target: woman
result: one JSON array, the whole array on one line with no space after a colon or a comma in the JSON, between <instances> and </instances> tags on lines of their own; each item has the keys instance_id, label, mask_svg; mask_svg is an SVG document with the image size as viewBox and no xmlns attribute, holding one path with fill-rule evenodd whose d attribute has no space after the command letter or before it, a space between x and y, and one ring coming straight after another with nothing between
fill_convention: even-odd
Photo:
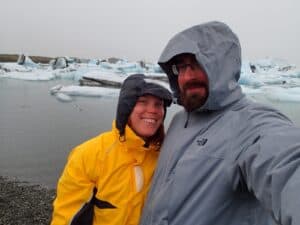
<instances>
[{"instance_id":1,"label":"woman","mask_svg":"<svg viewBox=\"0 0 300 225\"><path fill-rule=\"evenodd\" d=\"M117 225L138 224L142 208L155 167L160 147L164 137L164 130L163 123L166 113L166 108L172 103L171 93L163 87L146 79L144 75L137 74L128 77L124 82L121 88L117 109L116 121L113 121L112 130L104 133L76 147L71 153L63 173L59 180L57 190L57 196L54 202L54 208L51 225L78 224L106 224Z\"/></svg>"}]
</instances>

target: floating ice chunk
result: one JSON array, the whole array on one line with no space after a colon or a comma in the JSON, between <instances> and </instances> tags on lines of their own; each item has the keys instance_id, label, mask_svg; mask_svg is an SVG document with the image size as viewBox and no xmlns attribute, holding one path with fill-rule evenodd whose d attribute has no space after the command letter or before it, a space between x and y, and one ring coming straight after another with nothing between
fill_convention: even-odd
<instances>
[{"instance_id":1,"label":"floating ice chunk","mask_svg":"<svg viewBox=\"0 0 300 225\"><path fill-rule=\"evenodd\" d=\"M239 84L244 85L255 87L260 87L264 85L263 81L258 80L256 75L251 72L247 73L243 72L243 74L242 72L239 80Z\"/></svg>"},{"instance_id":2,"label":"floating ice chunk","mask_svg":"<svg viewBox=\"0 0 300 225\"><path fill-rule=\"evenodd\" d=\"M60 86L58 85L50 89L50 93L56 94L61 93L71 96L77 96L96 97L115 97L119 95L120 90L118 89L109 88L101 87L96 87L78 86L74 85L66 86Z\"/></svg>"},{"instance_id":3,"label":"floating ice chunk","mask_svg":"<svg viewBox=\"0 0 300 225\"><path fill-rule=\"evenodd\" d=\"M264 94L266 98L272 101L285 102L300 102L300 87L289 88L277 87L279 86L275 87L274 86L272 87L265 87L263 91Z\"/></svg>"},{"instance_id":4,"label":"floating ice chunk","mask_svg":"<svg viewBox=\"0 0 300 225\"><path fill-rule=\"evenodd\" d=\"M136 62L129 62L125 60L120 60L115 63L103 62L100 63L100 65L102 68L111 69L111 70L116 72L118 71L122 73L143 73L145 70L140 63Z\"/></svg>"},{"instance_id":5,"label":"floating ice chunk","mask_svg":"<svg viewBox=\"0 0 300 225\"><path fill-rule=\"evenodd\" d=\"M244 60L242 63L241 68L241 72L245 74L253 73L253 71L251 69L251 64L248 60Z\"/></svg>"},{"instance_id":6,"label":"floating ice chunk","mask_svg":"<svg viewBox=\"0 0 300 225\"><path fill-rule=\"evenodd\" d=\"M248 97L252 98L263 97L271 101L280 102L295 102L299 103L300 101L300 87L291 87L287 88L279 86L266 86L259 88L254 88L248 87L244 85L241 85L243 93L245 93Z\"/></svg>"},{"instance_id":7,"label":"floating ice chunk","mask_svg":"<svg viewBox=\"0 0 300 225\"><path fill-rule=\"evenodd\" d=\"M55 94L56 97L59 101L64 102L71 102L72 100L72 98L70 96L63 93L59 93Z\"/></svg>"},{"instance_id":8,"label":"floating ice chunk","mask_svg":"<svg viewBox=\"0 0 300 225\"><path fill-rule=\"evenodd\" d=\"M59 91L63 86L64 85L59 84L55 86L50 89L50 94L53 95L59 92Z\"/></svg>"},{"instance_id":9,"label":"floating ice chunk","mask_svg":"<svg viewBox=\"0 0 300 225\"><path fill-rule=\"evenodd\" d=\"M165 73L159 72L147 72L149 71L142 73L146 76L160 78L165 79L163 78L167 78L167 75Z\"/></svg>"},{"instance_id":10,"label":"floating ice chunk","mask_svg":"<svg viewBox=\"0 0 300 225\"><path fill-rule=\"evenodd\" d=\"M37 67L37 64L31 60L32 59L28 56L23 54L20 54L17 61L17 64L22 65L28 67Z\"/></svg>"},{"instance_id":11,"label":"floating ice chunk","mask_svg":"<svg viewBox=\"0 0 300 225\"><path fill-rule=\"evenodd\" d=\"M163 73L163 72L161 68L158 64L151 64L153 65L148 67L150 68L147 70L151 71L152 70L157 73Z\"/></svg>"},{"instance_id":12,"label":"floating ice chunk","mask_svg":"<svg viewBox=\"0 0 300 225\"><path fill-rule=\"evenodd\" d=\"M60 92L60 91L63 87L63 85L59 84L55 86L50 89L50 94L55 96L58 100L64 102L68 102L72 101L72 98L68 95L64 93Z\"/></svg>"},{"instance_id":13,"label":"floating ice chunk","mask_svg":"<svg viewBox=\"0 0 300 225\"><path fill-rule=\"evenodd\" d=\"M260 88L253 88L243 85L241 85L241 86L243 93L245 93L247 95L257 95L262 93L262 89Z\"/></svg>"},{"instance_id":14,"label":"floating ice chunk","mask_svg":"<svg viewBox=\"0 0 300 225\"><path fill-rule=\"evenodd\" d=\"M65 68L69 66L69 62L68 62L66 57L59 57L55 58L56 59L50 61L50 64L54 70L57 69L61 69Z\"/></svg>"},{"instance_id":15,"label":"floating ice chunk","mask_svg":"<svg viewBox=\"0 0 300 225\"><path fill-rule=\"evenodd\" d=\"M263 58L265 59L260 59L252 61L251 63L255 68L258 71L256 72L273 71L287 71L291 69L295 68L295 66L290 64L286 61L282 59L274 58Z\"/></svg>"},{"instance_id":16,"label":"floating ice chunk","mask_svg":"<svg viewBox=\"0 0 300 225\"><path fill-rule=\"evenodd\" d=\"M16 79L32 81L46 81L54 79L55 77L52 72L37 70L33 70L35 71L27 72L21 72L23 73L17 72L10 72L4 73L4 74L0 76L2 77Z\"/></svg>"},{"instance_id":17,"label":"floating ice chunk","mask_svg":"<svg viewBox=\"0 0 300 225\"><path fill-rule=\"evenodd\" d=\"M100 60L98 59L91 59L88 61L88 65L99 65L100 64Z\"/></svg>"},{"instance_id":18,"label":"floating ice chunk","mask_svg":"<svg viewBox=\"0 0 300 225\"><path fill-rule=\"evenodd\" d=\"M69 65L71 66L61 69L57 69L52 72L56 78L67 79L73 79L75 78L77 73L77 69L73 66L75 65Z\"/></svg>"},{"instance_id":19,"label":"floating ice chunk","mask_svg":"<svg viewBox=\"0 0 300 225\"><path fill-rule=\"evenodd\" d=\"M104 71L98 70L100 71L91 71L84 74L83 77L94 78L100 80L105 80L112 81L120 83L123 83L127 76L122 74L123 75L112 72Z\"/></svg>"},{"instance_id":20,"label":"floating ice chunk","mask_svg":"<svg viewBox=\"0 0 300 225\"><path fill-rule=\"evenodd\" d=\"M246 61L242 63L242 67L241 76L239 82L240 84L254 87L258 87L274 85L284 85L288 87L300 85L300 80L298 79L300 76L300 71L295 68L297 67L290 66L286 64L280 63L276 64L274 60L266 60L259 63L255 64Z\"/></svg>"},{"instance_id":21,"label":"floating ice chunk","mask_svg":"<svg viewBox=\"0 0 300 225\"><path fill-rule=\"evenodd\" d=\"M6 72L30 72L34 69L25 67L23 65L19 65L15 63L1 63L0 66L1 70L2 70Z\"/></svg>"}]
</instances>

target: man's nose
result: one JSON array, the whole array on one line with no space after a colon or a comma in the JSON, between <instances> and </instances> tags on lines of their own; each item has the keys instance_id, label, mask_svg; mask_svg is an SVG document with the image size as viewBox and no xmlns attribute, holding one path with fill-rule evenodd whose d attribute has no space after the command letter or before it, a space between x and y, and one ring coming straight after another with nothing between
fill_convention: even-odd
<instances>
[{"instance_id":1,"label":"man's nose","mask_svg":"<svg viewBox=\"0 0 300 225\"><path fill-rule=\"evenodd\" d=\"M187 66L186 71L185 69L183 76L184 74L185 79L190 79L195 78L196 75L195 70L195 69L190 66Z\"/></svg>"}]
</instances>

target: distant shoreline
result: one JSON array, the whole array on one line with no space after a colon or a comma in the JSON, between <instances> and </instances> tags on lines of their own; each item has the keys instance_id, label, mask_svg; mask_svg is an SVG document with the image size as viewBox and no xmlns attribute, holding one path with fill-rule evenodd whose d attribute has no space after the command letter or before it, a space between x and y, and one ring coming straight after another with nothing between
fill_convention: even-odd
<instances>
[{"instance_id":1,"label":"distant shoreline","mask_svg":"<svg viewBox=\"0 0 300 225\"><path fill-rule=\"evenodd\" d=\"M52 203L55 197L55 190L46 188L38 185L34 185L11 178L4 177L0 175L0 224L11 225L49 225L51 217L52 211Z\"/></svg>"},{"instance_id":2,"label":"distant shoreline","mask_svg":"<svg viewBox=\"0 0 300 225\"><path fill-rule=\"evenodd\" d=\"M54 60L58 58L64 58L64 56L51 57L41 56L34 56L28 55L28 56L33 62L38 63L48 64L52 60ZM19 58L20 55L23 55L21 54L0 54L0 63L15 62L17 62ZM111 63L114 63L120 60L119 58L114 57L110 57L105 60ZM90 59L83 58L73 57L67 57L70 58L77 60L77 62L86 62ZM141 59L140 62L142 61Z\"/></svg>"},{"instance_id":3,"label":"distant shoreline","mask_svg":"<svg viewBox=\"0 0 300 225\"><path fill-rule=\"evenodd\" d=\"M17 54L0 54L0 62L17 62L17 61L19 57L19 55ZM55 59L51 57L39 56L28 56L36 63L48 63L51 61L49 60Z\"/></svg>"}]
</instances>

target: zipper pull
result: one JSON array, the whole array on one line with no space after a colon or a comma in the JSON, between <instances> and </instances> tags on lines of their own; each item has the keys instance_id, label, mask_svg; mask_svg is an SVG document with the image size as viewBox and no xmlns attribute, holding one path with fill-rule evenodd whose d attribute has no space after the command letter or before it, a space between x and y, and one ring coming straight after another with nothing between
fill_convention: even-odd
<instances>
[{"instance_id":1,"label":"zipper pull","mask_svg":"<svg viewBox=\"0 0 300 225\"><path fill-rule=\"evenodd\" d=\"M184 128L187 128L189 120L190 113L188 111L187 113L187 118L185 123Z\"/></svg>"}]
</instances>

